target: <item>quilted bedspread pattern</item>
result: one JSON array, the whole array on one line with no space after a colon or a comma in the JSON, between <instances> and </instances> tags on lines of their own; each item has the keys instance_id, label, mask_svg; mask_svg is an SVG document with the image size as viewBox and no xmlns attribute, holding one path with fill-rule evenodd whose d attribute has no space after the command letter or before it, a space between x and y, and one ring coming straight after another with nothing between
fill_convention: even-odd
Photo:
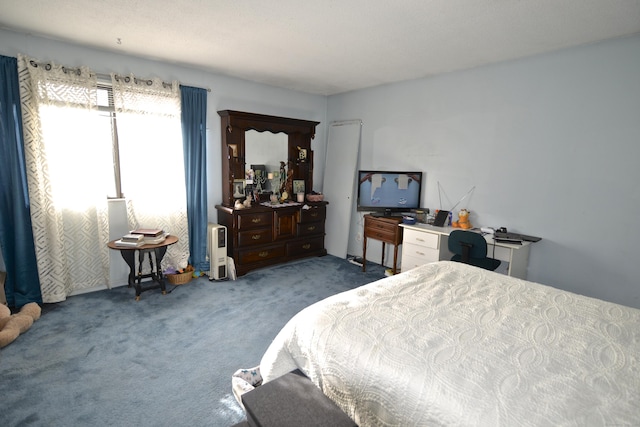
<instances>
[{"instance_id":1,"label":"quilted bedspread pattern","mask_svg":"<svg viewBox=\"0 0 640 427\"><path fill-rule=\"evenodd\" d=\"M640 310L590 298L453 262L439 262L420 267L328 298L301 311L281 331L263 356L260 367L266 382L298 367L360 426L391 426L484 425L488 426L543 425L639 425L640 418Z\"/></svg>"}]
</instances>

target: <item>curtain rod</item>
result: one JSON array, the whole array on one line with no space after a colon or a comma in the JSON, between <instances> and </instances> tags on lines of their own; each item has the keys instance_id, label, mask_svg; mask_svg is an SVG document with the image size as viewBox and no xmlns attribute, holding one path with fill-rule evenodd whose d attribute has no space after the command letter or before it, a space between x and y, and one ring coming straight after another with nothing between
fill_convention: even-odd
<instances>
[{"instance_id":1,"label":"curtain rod","mask_svg":"<svg viewBox=\"0 0 640 427\"><path fill-rule=\"evenodd\" d=\"M51 70L52 66L50 62L38 62L30 58L30 64L35 67L41 66L47 71ZM68 73L70 72L74 74L80 75L81 71L80 67L75 68L71 68L63 66L62 67L63 72ZM107 80L111 80L111 75L103 73L94 73L99 78ZM142 78L134 78L138 81L145 82L149 85L152 83L152 79L140 79ZM117 74L115 76L117 80L121 78L125 79L129 76L121 76ZM173 83L168 83L163 81L162 84L166 87L171 86ZM206 88L207 92L211 92L211 88Z\"/></svg>"},{"instance_id":2,"label":"curtain rod","mask_svg":"<svg viewBox=\"0 0 640 427\"><path fill-rule=\"evenodd\" d=\"M36 68L38 67L42 67L49 72L52 68L52 64L49 62L38 62L30 58L29 62L32 66ZM81 73L81 69L80 67L74 68L70 68L65 66L61 66L62 69L64 73L70 73L80 75Z\"/></svg>"},{"instance_id":3,"label":"curtain rod","mask_svg":"<svg viewBox=\"0 0 640 427\"><path fill-rule=\"evenodd\" d=\"M110 74L100 73L96 73L97 77L100 78L107 80L111 80L111 76ZM148 82L146 83L151 84L152 80L150 79L145 79L137 78L136 76L136 80L143 82ZM115 74L116 79L125 78L129 77L127 76L122 76L118 74ZM167 86L171 86L171 83L169 83L162 81L163 85ZM211 88L206 88L207 92L211 92ZM186 85L189 86L191 85Z\"/></svg>"},{"instance_id":4,"label":"curtain rod","mask_svg":"<svg viewBox=\"0 0 640 427\"><path fill-rule=\"evenodd\" d=\"M137 78L138 77L134 78L138 81L145 82L149 85L151 85L153 80L149 79L145 79ZM118 79L122 78L126 80L130 76L121 76L117 74L115 74L115 78ZM165 87L169 87L173 84L162 81L162 83ZM106 75L104 74L102 75L98 74L98 76L107 77L105 78L110 78L110 75ZM206 88L207 92L211 92L211 88Z\"/></svg>"},{"instance_id":5,"label":"curtain rod","mask_svg":"<svg viewBox=\"0 0 640 427\"><path fill-rule=\"evenodd\" d=\"M142 82L147 84L147 86L151 86L153 84L153 80L151 79L144 79L136 77L133 77L134 82L137 84L138 82ZM114 78L119 81L119 80L123 80L126 83L130 82L131 78L130 76L122 76L118 74L114 74ZM172 82L168 82L160 81L163 86L163 87L168 88L172 86Z\"/></svg>"}]
</instances>

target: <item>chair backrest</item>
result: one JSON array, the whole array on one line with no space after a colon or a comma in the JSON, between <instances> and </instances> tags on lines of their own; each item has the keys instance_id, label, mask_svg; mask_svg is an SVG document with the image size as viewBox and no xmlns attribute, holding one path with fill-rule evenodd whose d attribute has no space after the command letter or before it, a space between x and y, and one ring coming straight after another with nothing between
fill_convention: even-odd
<instances>
[{"instance_id":1,"label":"chair backrest","mask_svg":"<svg viewBox=\"0 0 640 427\"><path fill-rule=\"evenodd\" d=\"M455 230L450 233L448 240L448 248L451 253L462 256L462 261L467 262L471 258L486 258L487 254L487 244L485 239L481 234L471 231L459 230Z\"/></svg>"}]
</instances>

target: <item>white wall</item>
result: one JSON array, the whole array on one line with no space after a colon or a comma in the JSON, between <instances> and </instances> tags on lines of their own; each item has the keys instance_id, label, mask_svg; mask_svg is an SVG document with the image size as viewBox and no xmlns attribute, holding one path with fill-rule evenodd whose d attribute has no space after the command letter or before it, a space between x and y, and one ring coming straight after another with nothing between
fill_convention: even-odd
<instances>
[{"instance_id":1,"label":"white wall","mask_svg":"<svg viewBox=\"0 0 640 427\"><path fill-rule=\"evenodd\" d=\"M133 73L139 76L146 77L156 76L167 81L176 80L185 85L211 89L208 98L207 112L208 130L208 213L210 222L217 222L217 215L215 205L221 203L221 152L220 143L221 139L220 120L217 111L227 109L316 121L321 122L316 131L316 136L312 143L312 148L315 152L314 183L321 185L323 179L326 138L326 97L287 90L205 72L172 64L148 60L124 54L117 54L0 29L0 55L17 57L19 53L45 61L49 60L61 64L71 66L85 65L99 73L115 72L121 74ZM125 274L123 283L127 283ZM124 261L118 260L125 267Z\"/></svg>"},{"instance_id":2,"label":"white wall","mask_svg":"<svg viewBox=\"0 0 640 427\"><path fill-rule=\"evenodd\" d=\"M425 207L438 208L438 180L454 204L472 187L476 186L469 202L460 205L471 210L473 225L504 226L515 231L544 238L532 246L527 279L631 306L640 307L640 289L638 247L640 209L640 35L475 69L328 97L328 121L359 118L363 120L360 166L367 169L420 170L427 172L423 198ZM369 243L368 254L374 262L379 262L380 246L374 241ZM361 224L352 223L352 240L361 230Z\"/></svg>"}]
</instances>

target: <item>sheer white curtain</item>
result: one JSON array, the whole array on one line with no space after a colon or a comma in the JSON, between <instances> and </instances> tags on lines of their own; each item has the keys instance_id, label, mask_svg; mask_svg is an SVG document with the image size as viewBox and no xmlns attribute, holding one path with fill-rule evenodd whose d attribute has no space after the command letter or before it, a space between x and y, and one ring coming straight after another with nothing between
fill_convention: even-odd
<instances>
[{"instance_id":1,"label":"sheer white curtain","mask_svg":"<svg viewBox=\"0 0 640 427\"><path fill-rule=\"evenodd\" d=\"M25 155L32 221L38 270L44 303L62 302L72 292L109 284L108 222L106 201L109 189L113 187L112 160L109 122L100 117L97 110L97 83L95 74L85 67L71 69L52 63L44 64L20 54L18 59L24 131Z\"/></svg>"},{"instance_id":2,"label":"sheer white curtain","mask_svg":"<svg viewBox=\"0 0 640 427\"><path fill-rule=\"evenodd\" d=\"M178 81L168 85L157 79L140 79L133 76L119 76L112 73L112 81L114 104L116 111L120 158L122 190L126 199L129 224L130 228L160 228L179 238L178 243L169 247L163 261L163 269L169 266L180 268L187 266L189 254L185 181L181 124L180 93Z\"/></svg>"}]
</instances>

